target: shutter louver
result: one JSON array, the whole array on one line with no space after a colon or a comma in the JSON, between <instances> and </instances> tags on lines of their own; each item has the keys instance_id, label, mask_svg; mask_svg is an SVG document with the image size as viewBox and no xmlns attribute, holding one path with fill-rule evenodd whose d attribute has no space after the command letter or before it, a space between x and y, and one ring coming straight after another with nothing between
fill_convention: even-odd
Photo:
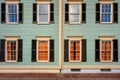
<instances>
[{"instance_id":1,"label":"shutter louver","mask_svg":"<svg viewBox=\"0 0 120 80\"><path fill-rule=\"evenodd\" d=\"M95 40L95 60L96 62L100 62L100 40Z\"/></svg>"},{"instance_id":2,"label":"shutter louver","mask_svg":"<svg viewBox=\"0 0 120 80\"><path fill-rule=\"evenodd\" d=\"M50 23L54 23L54 4L52 2L50 5Z\"/></svg>"},{"instance_id":3,"label":"shutter louver","mask_svg":"<svg viewBox=\"0 0 120 80\"><path fill-rule=\"evenodd\" d=\"M96 3L96 23L100 23L100 3Z\"/></svg>"},{"instance_id":4,"label":"shutter louver","mask_svg":"<svg viewBox=\"0 0 120 80\"><path fill-rule=\"evenodd\" d=\"M5 41L6 40L2 39L0 41L0 62L4 62L5 60Z\"/></svg>"},{"instance_id":5,"label":"shutter louver","mask_svg":"<svg viewBox=\"0 0 120 80\"><path fill-rule=\"evenodd\" d=\"M82 42L82 62L86 62L87 60L87 43L86 39L83 39Z\"/></svg>"},{"instance_id":6,"label":"shutter louver","mask_svg":"<svg viewBox=\"0 0 120 80\"><path fill-rule=\"evenodd\" d=\"M32 53L31 51L32 55L31 56L32 62L36 62L36 48L37 50L36 46L38 46L36 44L37 40L32 40Z\"/></svg>"},{"instance_id":7,"label":"shutter louver","mask_svg":"<svg viewBox=\"0 0 120 80\"><path fill-rule=\"evenodd\" d=\"M19 3L19 23L23 23L23 4L21 3Z\"/></svg>"},{"instance_id":8,"label":"shutter louver","mask_svg":"<svg viewBox=\"0 0 120 80\"><path fill-rule=\"evenodd\" d=\"M69 4L65 4L65 23L69 23Z\"/></svg>"},{"instance_id":9,"label":"shutter louver","mask_svg":"<svg viewBox=\"0 0 120 80\"><path fill-rule=\"evenodd\" d=\"M82 23L86 23L86 3L82 3Z\"/></svg>"},{"instance_id":10,"label":"shutter louver","mask_svg":"<svg viewBox=\"0 0 120 80\"><path fill-rule=\"evenodd\" d=\"M64 40L64 62L69 62L69 43L68 45L69 40Z\"/></svg>"},{"instance_id":11,"label":"shutter louver","mask_svg":"<svg viewBox=\"0 0 120 80\"><path fill-rule=\"evenodd\" d=\"M118 62L118 40L116 39L114 40L113 41L113 60L114 62Z\"/></svg>"},{"instance_id":12,"label":"shutter louver","mask_svg":"<svg viewBox=\"0 0 120 80\"><path fill-rule=\"evenodd\" d=\"M23 51L22 47L23 49L23 43L22 39L19 39L18 42L18 62L22 62L23 53L22 49Z\"/></svg>"},{"instance_id":13,"label":"shutter louver","mask_svg":"<svg viewBox=\"0 0 120 80\"><path fill-rule=\"evenodd\" d=\"M118 3L114 3L113 6L114 7L113 10L114 10L113 13L113 19L114 23L118 23Z\"/></svg>"},{"instance_id":14,"label":"shutter louver","mask_svg":"<svg viewBox=\"0 0 120 80\"><path fill-rule=\"evenodd\" d=\"M51 39L50 42L50 62L54 62L54 40Z\"/></svg>"},{"instance_id":15,"label":"shutter louver","mask_svg":"<svg viewBox=\"0 0 120 80\"><path fill-rule=\"evenodd\" d=\"M5 3L1 3L1 23L6 23L6 4Z\"/></svg>"},{"instance_id":16,"label":"shutter louver","mask_svg":"<svg viewBox=\"0 0 120 80\"><path fill-rule=\"evenodd\" d=\"M37 4L35 2L33 5L33 23L37 23Z\"/></svg>"}]
</instances>

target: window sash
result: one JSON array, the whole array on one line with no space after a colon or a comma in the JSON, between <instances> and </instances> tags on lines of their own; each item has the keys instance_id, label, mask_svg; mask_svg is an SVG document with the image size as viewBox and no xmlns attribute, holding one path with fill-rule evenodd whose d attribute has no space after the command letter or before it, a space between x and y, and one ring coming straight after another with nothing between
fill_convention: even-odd
<instances>
[{"instance_id":1,"label":"window sash","mask_svg":"<svg viewBox=\"0 0 120 80\"><path fill-rule=\"evenodd\" d=\"M80 62L81 60L81 41L77 40L70 40L69 43L69 61L72 62Z\"/></svg>"},{"instance_id":2,"label":"window sash","mask_svg":"<svg viewBox=\"0 0 120 80\"><path fill-rule=\"evenodd\" d=\"M110 40L101 40L100 45L101 43L100 47L101 45L100 50L100 60L103 62L108 61L112 61L113 59L113 42Z\"/></svg>"},{"instance_id":3,"label":"window sash","mask_svg":"<svg viewBox=\"0 0 120 80\"><path fill-rule=\"evenodd\" d=\"M113 17L113 5L108 3L102 3L100 6L100 19L101 23L112 23L113 19L112 15ZM108 8L108 6L109 6L109 7Z\"/></svg>"},{"instance_id":4,"label":"window sash","mask_svg":"<svg viewBox=\"0 0 120 80\"><path fill-rule=\"evenodd\" d=\"M81 23L81 13L82 15L81 11L82 13L81 9L82 11L81 4L69 4L69 22L72 24L77 23Z\"/></svg>"},{"instance_id":5,"label":"window sash","mask_svg":"<svg viewBox=\"0 0 120 80\"><path fill-rule=\"evenodd\" d=\"M37 17L37 21L38 23L49 23L50 22L50 4L46 3L39 4L37 5L37 15L38 17ZM45 7L46 4L47 8ZM43 12L40 12L40 11L43 11ZM44 9L42 7L44 7ZM41 8L40 7L41 7ZM46 8L46 9L45 9ZM47 10L46 10L47 9Z\"/></svg>"},{"instance_id":6,"label":"window sash","mask_svg":"<svg viewBox=\"0 0 120 80\"><path fill-rule=\"evenodd\" d=\"M40 62L48 62L49 60L49 41L47 40L38 40L37 43L37 61Z\"/></svg>"},{"instance_id":7,"label":"window sash","mask_svg":"<svg viewBox=\"0 0 120 80\"><path fill-rule=\"evenodd\" d=\"M9 61L12 62L16 62L17 60L17 54L18 56L17 51L17 46L18 48L17 43L17 41L15 40L7 40L6 43L6 47L7 45L6 50L6 61L9 62Z\"/></svg>"},{"instance_id":8,"label":"window sash","mask_svg":"<svg viewBox=\"0 0 120 80\"><path fill-rule=\"evenodd\" d=\"M18 22L18 4L17 3L7 3L6 6L7 9L6 9L6 21L7 21L7 23L17 23ZM12 5L10 6L10 5ZM12 7L10 8L10 7ZM16 9L16 10L15 10Z\"/></svg>"}]
</instances>

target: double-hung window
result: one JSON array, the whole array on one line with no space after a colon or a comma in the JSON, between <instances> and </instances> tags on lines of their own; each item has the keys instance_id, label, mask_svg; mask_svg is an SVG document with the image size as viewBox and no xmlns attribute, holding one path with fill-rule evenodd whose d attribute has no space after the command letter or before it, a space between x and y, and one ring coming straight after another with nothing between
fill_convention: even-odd
<instances>
[{"instance_id":1,"label":"double-hung window","mask_svg":"<svg viewBox=\"0 0 120 80\"><path fill-rule=\"evenodd\" d=\"M41 36L37 36L35 40L32 40L32 57L31 55L32 59L32 62L54 62L54 40L50 38L52 37L48 36L43 36L45 37Z\"/></svg>"},{"instance_id":2,"label":"double-hung window","mask_svg":"<svg viewBox=\"0 0 120 80\"><path fill-rule=\"evenodd\" d=\"M39 4L37 5L38 9L37 7L38 11L37 10L38 15L37 13L38 19L38 23L49 23L50 19L50 13L49 15L50 11L50 5L48 4Z\"/></svg>"},{"instance_id":3,"label":"double-hung window","mask_svg":"<svg viewBox=\"0 0 120 80\"><path fill-rule=\"evenodd\" d=\"M112 23L113 19L113 5L111 4L104 4L104 3L100 5L101 10L100 13L101 19L101 23Z\"/></svg>"},{"instance_id":4,"label":"double-hung window","mask_svg":"<svg viewBox=\"0 0 120 80\"><path fill-rule=\"evenodd\" d=\"M96 3L96 23L118 23L118 3L114 3L114 0L106 0L108 1L103 0L99 0L99 3Z\"/></svg>"},{"instance_id":5,"label":"double-hung window","mask_svg":"<svg viewBox=\"0 0 120 80\"><path fill-rule=\"evenodd\" d=\"M86 39L82 39L82 36L69 36L68 39L64 40L64 62L86 62L87 58L86 60L86 56L87 52L86 54L86 47L87 49L86 44L87 46L86 42L87 44Z\"/></svg>"},{"instance_id":6,"label":"double-hung window","mask_svg":"<svg viewBox=\"0 0 120 80\"><path fill-rule=\"evenodd\" d=\"M33 4L33 23L42 24L47 24L54 23L54 5L53 2L52 4L50 0L42 1L43 0L39 1L36 0L36 3Z\"/></svg>"},{"instance_id":7,"label":"double-hung window","mask_svg":"<svg viewBox=\"0 0 120 80\"><path fill-rule=\"evenodd\" d=\"M116 38L115 40L113 36L100 36L99 38L101 39L97 39L95 42L95 61L98 62L118 62L118 41Z\"/></svg>"},{"instance_id":8,"label":"double-hung window","mask_svg":"<svg viewBox=\"0 0 120 80\"><path fill-rule=\"evenodd\" d=\"M72 24L77 23L81 23L81 16L82 18L81 9L81 4L69 4L69 21L71 24L74 23Z\"/></svg>"},{"instance_id":9,"label":"double-hung window","mask_svg":"<svg viewBox=\"0 0 120 80\"><path fill-rule=\"evenodd\" d=\"M0 62L6 62L4 61L9 62L22 62L22 43L23 45L22 39L18 39L21 37L17 36L5 36L5 39L0 39Z\"/></svg>"},{"instance_id":10,"label":"double-hung window","mask_svg":"<svg viewBox=\"0 0 120 80\"><path fill-rule=\"evenodd\" d=\"M10 24L14 24L23 23L23 3L20 3L19 0L14 0L16 1L12 0L14 1L9 0L11 1L7 0L5 3L1 3L1 23L3 23L7 24L5 23Z\"/></svg>"},{"instance_id":11,"label":"double-hung window","mask_svg":"<svg viewBox=\"0 0 120 80\"><path fill-rule=\"evenodd\" d=\"M65 23L73 24L77 24L86 23L86 4L85 2L84 4L82 0L66 0L69 2L65 4Z\"/></svg>"},{"instance_id":12,"label":"double-hung window","mask_svg":"<svg viewBox=\"0 0 120 80\"><path fill-rule=\"evenodd\" d=\"M10 3L6 4L7 9L6 10L6 19L7 23L17 23L18 21L18 4L13 4Z\"/></svg>"}]
</instances>

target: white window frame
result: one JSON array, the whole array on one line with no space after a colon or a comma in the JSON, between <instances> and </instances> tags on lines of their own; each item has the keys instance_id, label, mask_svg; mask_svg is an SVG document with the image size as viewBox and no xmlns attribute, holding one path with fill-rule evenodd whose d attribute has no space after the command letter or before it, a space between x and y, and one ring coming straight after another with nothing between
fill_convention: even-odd
<instances>
[{"instance_id":1,"label":"white window frame","mask_svg":"<svg viewBox=\"0 0 120 80\"><path fill-rule=\"evenodd\" d=\"M6 45L5 50L5 61L8 62L17 62L18 58L18 41L19 37L5 37L6 42L5 40L5 47ZM9 41L16 41L16 60L8 60L7 55L8 57L7 48L7 42Z\"/></svg>"},{"instance_id":2,"label":"white window frame","mask_svg":"<svg viewBox=\"0 0 120 80\"><path fill-rule=\"evenodd\" d=\"M68 43L69 47L69 54L68 52L69 56L69 62L81 62L82 60L82 40L81 42L82 38L83 37L69 37L68 39L69 41L69 45ZM80 41L80 60L70 60L70 42L73 41Z\"/></svg>"},{"instance_id":3,"label":"white window frame","mask_svg":"<svg viewBox=\"0 0 120 80\"><path fill-rule=\"evenodd\" d=\"M50 51L49 53L50 49L50 37L36 37L37 41L36 46L37 44L37 48L36 52L37 56L36 54L37 60L37 62L49 62ZM48 41L48 60L39 60L38 57L38 53L39 55L38 50L38 42L41 41Z\"/></svg>"},{"instance_id":4,"label":"white window frame","mask_svg":"<svg viewBox=\"0 0 120 80\"><path fill-rule=\"evenodd\" d=\"M69 23L72 24L81 24L82 22L82 2L69 2ZM70 14L71 16L70 11L70 5L79 5L80 9L80 13L79 22L71 22L70 19Z\"/></svg>"},{"instance_id":5,"label":"white window frame","mask_svg":"<svg viewBox=\"0 0 120 80\"><path fill-rule=\"evenodd\" d=\"M6 23L9 24L18 24L19 18L19 7L18 3L20 2L16 2L12 1L14 2L6 2ZM17 6L17 22L9 22L9 20L8 16L9 18L8 13L8 4L16 4Z\"/></svg>"},{"instance_id":6,"label":"white window frame","mask_svg":"<svg viewBox=\"0 0 120 80\"><path fill-rule=\"evenodd\" d=\"M99 52L100 56L100 62L113 62L113 39L115 38L110 37L112 38L106 38L108 37L104 38L100 38L100 44L99 42L100 46L100 54ZM110 61L102 60L101 55L102 47L101 49L102 43L102 41L111 41L111 60Z\"/></svg>"},{"instance_id":7,"label":"white window frame","mask_svg":"<svg viewBox=\"0 0 120 80\"><path fill-rule=\"evenodd\" d=\"M113 23L113 2L100 2L100 23ZM111 4L111 19L110 17L111 21L109 22L102 22L102 4Z\"/></svg>"},{"instance_id":8,"label":"white window frame","mask_svg":"<svg viewBox=\"0 0 120 80\"><path fill-rule=\"evenodd\" d=\"M37 23L40 24L49 24L50 22L50 2L37 2ZM39 22L39 5L41 5L42 4L47 4L48 6L48 21L46 22Z\"/></svg>"}]
</instances>

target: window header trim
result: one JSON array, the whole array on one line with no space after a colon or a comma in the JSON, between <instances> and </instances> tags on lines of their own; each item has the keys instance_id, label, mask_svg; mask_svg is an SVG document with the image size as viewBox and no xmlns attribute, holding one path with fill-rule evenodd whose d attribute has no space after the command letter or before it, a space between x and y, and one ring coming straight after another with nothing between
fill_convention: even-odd
<instances>
[{"instance_id":1,"label":"window header trim","mask_svg":"<svg viewBox=\"0 0 120 80\"><path fill-rule=\"evenodd\" d=\"M20 0L5 0L5 2L13 2L11 3L16 2L20 2Z\"/></svg>"},{"instance_id":2,"label":"window header trim","mask_svg":"<svg viewBox=\"0 0 120 80\"><path fill-rule=\"evenodd\" d=\"M114 3L114 0L99 0L100 3Z\"/></svg>"},{"instance_id":3,"label":"window header trim","mask_svg":"<svg viewBox=\"0 0 120 80\"><path fill-rule=\"evenodd\" d=\"M83 2L83 0L66 0L69 2Z\"/></svg>"}]
</instances>

